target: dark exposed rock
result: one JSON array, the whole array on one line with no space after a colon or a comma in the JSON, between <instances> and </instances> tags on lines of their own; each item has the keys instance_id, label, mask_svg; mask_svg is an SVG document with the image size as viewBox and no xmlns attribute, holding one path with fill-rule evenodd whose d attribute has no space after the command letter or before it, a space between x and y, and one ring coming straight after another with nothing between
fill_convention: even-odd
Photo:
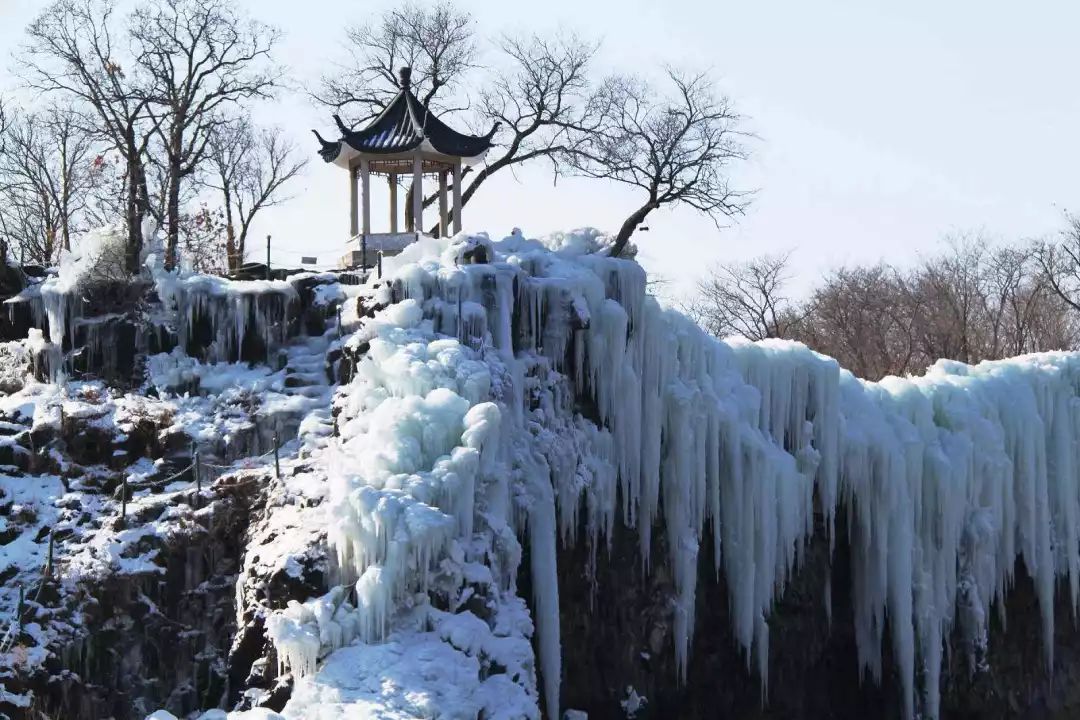
<instances>
[{"instance_id":1,"label":"dark exposed rock","mask_svg":"<svg viewBox=\"0 0 1080 720\"><path fill-rule=\"evenodd\" d=\"M631 686L648 701L636 718L680 718L691 720L718 718L761 720L768 718L901 718L899 676L894 670L886 631L882 684L859 679L850 592L849 549L842 523L838 523L837 547L831 561L823 528L819 528L802 562L770 616L769 687L764 689L732 635L725 578L714 573L710 542L702 545L696 603L696 624L685 684L679 681L671 633L672 580L662 531L655 533L649 572L643 572L637 534L617 523L610 556L600 548L593 581L586 544L560 549L559 572L563 659L562 706L586 710L590 720L621 720L627 716L620 704ZM1008 627L993 619L986 667L970 674L971 659L954 651L943 674L941 718L1071 718L1080 716L1080 648L1066 588L1059 588L1054 669L1049 674L1044 663L1039 608L1032 584L1021 565L1007 602ZM830 626L824 604L826 583L831 587L832 621ZM527 572L518 582L528 586Z\"/></svg>"},{"instance_id":2,"label":"dark exposed rock","mask_svg":"<svg viewBox=\"0 0 1080 720\"><path fill-rule=\"evenodd\" d=\"M242 497L219 498L212 511L190 533L165 539L148 535L145 542L156 543L162 574L115 575L85 589L80 607L85 629L71 643L60 659L63 672L35 675L30 684L38 699L36 710L46 717L81 719L113 717L119 720L142 718L163 705L178 716L219 705L227 686L225 660L235 628L234 583L249 506Z\"/></svg>"}]
</instances>

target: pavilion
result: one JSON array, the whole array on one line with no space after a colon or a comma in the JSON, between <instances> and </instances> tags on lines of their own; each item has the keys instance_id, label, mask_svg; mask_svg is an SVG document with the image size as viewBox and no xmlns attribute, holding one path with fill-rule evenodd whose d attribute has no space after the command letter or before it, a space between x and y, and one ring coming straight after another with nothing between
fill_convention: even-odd
<instances>
[{"instance_id":1,"label":"pavilion","mask_svg":"<svg viewBox=\"0 0 1080 720\"><path fill-rule=\"evenodd\" d=\"M373 258L397 253L423 233L424 174L438 177L439 235L444 236L462 229L462 165L473 165L481 160L491 146L498 122L486 136L465 135L449 127L415 96L411 88L411 69L403 66L400 70L400 90L381 113L361 130L350 130L336 114L334 118L342 137L334 142L327 141L313 130L321 145L320 154L324 160L349 170L350 224L350 249L342 259L343 266L365 269L374 265ZM371 178L374 174L387 176L389 185L389 232L373 233L371 225ZM405 233L398 232L398 181L411 173L412 213L405 212ZM452 175L452 213L449 208L448 182Z\"/></svg>"}]
</instances>

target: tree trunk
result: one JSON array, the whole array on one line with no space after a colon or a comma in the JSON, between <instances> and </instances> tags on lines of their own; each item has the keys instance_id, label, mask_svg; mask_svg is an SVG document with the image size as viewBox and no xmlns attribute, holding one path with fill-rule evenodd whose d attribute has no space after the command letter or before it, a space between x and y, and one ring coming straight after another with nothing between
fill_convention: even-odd
<instances>
[{"instance_id":1,"label":"tree trunk","mask_svg":"<svg viewBox=\"0 0 1080 720\"><path fill-rule=\"evenodd\" d=\"M133 132L129 131L126 141L125 153L127 164L127 189L125 203L127 231L126 254L126 268L129 273L137 273L139 269L139 262L143 244L142 229L142 222L144 214L144 206L140 198L144 181L142 163L135 142Z\"/></svg>"},{"instance_id":2,"label":"tree trunk","mask_svg":"<svg viewBox=\"0 0 1080 720\"><path fill-rule=\"evenodd\" d=\"M166 214L167 241L165 261L165 267L170 270L176 267L178 250L180 214L179 206L180 180L178 163L170 160L167 183Z\"/></svg>"},{"instance_id":3,"label":"tree trunk","mask_svg":"<svg viewBox=\"0 0 1080 720\"><path fill-rule=\"evenodd\" d=\"M62 146L61 155L61 187L60 209L62 240L62 248L69 253L71 249L70 240L70 221L71 217L70 210L70 180L74 171L69 164L67 156L67 145L65 140Z\"/></svg>"},{"instance_id":4,"label":"tree trunk","mask_svg":"<svg viewBox=\"0 0 1080 720\"><path fill-rule=\"evenodd\" d=\"M658 207L658 203L651 201L627 217L620 228L615 240L611 253L611 257L619 257L633 234L650 212Z\"/></svg>"},{"instance_id":5,"label":"tree trunk","mask_svg":"<svg viewBox=\"0 0 1080 720\"><path fill-rule=\"evenodd\" d=\"M167 245L165 267L170 270L175 267L178 259L179 229L180 221L180 195L182 175L182 156L183 138L182 133L183 117L177 117L169 133L168 166L166 209Z\"/></svg>"},{"instance_id":6,"label":"tree trunk","mask_svg":"<svg viewBox=\"0 0 1080 720\"><path fill-rule=\"evenodd\" d=\"M228 182L223 182L223 201L226 219L226 241L227 261L226 266L230 272L235 272L240 266L242 259L242 255L237 250L231 203L231 192L229 188Z\"/></svg>"},{"instance_id":7,"label":"tree trunk","mask_svg":"<svg viewBox=\"0 0 1080 720\"><path fill-rule=\"evenodd\" d=\"M237 247L236 252L237 252L238 260L237 267L239 267L242 263L246 253L246 239L250 225L250 221L246 222L242 222L241 231L236 243Z\"/></svg>"}]
</instances>

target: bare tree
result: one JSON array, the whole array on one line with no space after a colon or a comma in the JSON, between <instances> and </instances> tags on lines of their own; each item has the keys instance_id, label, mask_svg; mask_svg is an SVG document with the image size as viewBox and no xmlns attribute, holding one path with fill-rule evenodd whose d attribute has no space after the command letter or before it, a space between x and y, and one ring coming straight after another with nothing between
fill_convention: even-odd
<instances>
[{"instance_id":1,"label":"bare tree","mask_svg":"<svg viewBox=\"0 0 1080 720\"><path fill-rule=\"evenodd\" d=\"M593 97L589 115L603 119L601 127L584 133L568 160L580 173L588 177L612 180L643 190L643 201L625 220L615 238L612 255L619 255L639 226L651 212L664 205L685 204L708 216L719 226L721 219L743 214L749 199L748 193L731 188L728 178L732 163L748 157L743 141L747 134L738 129L740 120L727 97L717 96L707 75L689 75L673 70L667 74L674 92L669 96L660 95L645 81L628 75L608 78Z\"/></svg>"},{"instance_id":2,"label":"bare tree","mask_svg":"<svg viewBox=\"0 0 1080 720\"><path fill-rule=\"evenodd\" d=\"M786 294L786 286L790 279L789 266L791 252L762 256L746 262L721 264L697 284L697 298L687 306L687 312L707 331L717 336L740 335L752 340L781 337L791 337L803 314Z\"/></svg>"},{"instance_id":3,"label":"bare tree","mask_svg":"<svg viewBox=\"0 0 1080 720\"><path fill-rule=\"evenodd\" d=\"M927 257L907 271L886 265L841 268L828 274L805 302L791 301L784 292L787 256L757 258L746 263L722 266L699 284L698 295L687 310L707 330L717 335L741 334L752 339L782 337L797 340L831 357L860 377L876 380L888 375L917 374L941 358L973 363L1041 351L1076 348L1080 342L1080 312L1054 290L1055 284L1064 292L1076 278L1051 262L1060 258L1061 247L1021 243L1008 245L994 244L980 237L960 237L947 240L942 250ZM1078 242L1065 236L1061 242Z\"/></svg>"},{"instance_id":4,"label":"bare tree","mask_svg":"<svg viewBox=\"0 0 1080 720\"><path fill-rule=\"evenodd\" d=\"M28 86L40 92L63 94L68 99L82 104L87 114L83 127L97 131L123 158L125 183L126 265L129 272L137 271L142 245L142 222L147 210L148 197L144 164L147 147L153 136L154 122L148 112L148 98L124 66L130 57L116 40L118 33L114 18L115 6L113 0L57 0L42 11L27 29L28 39L21 57L21 72Z\"/></svg>"},{"instance_id":5,"label":"bare tree","mask_svg":"<svg viewBox=\"0 0 1080 720\"><path fill-rule=\"evenodd\" d=\"M138 7L133 14L130 32L136 48L136 63L146 78L146 94L164 154L165 188L166 268L175 265L181 225L181 185L195 173L205 158L214 129L223 122L222 113L227 106L244 99L268 97L278 80L280 72L269 64L269 56L279 37L278 31L259 22L241 17L227 0L156 0L151 4Z\"/></svg>"},{"instance_id":6,"label":"bare tree","mask_svg":"<svg viewBox=\"0 0 1080 720\"><path fill-rule=\"evenodd\" d=\"M1080 215L1066 213L1066 225L1057 240L1042 243L1038 246L1036 255L1047 281L1057 296L1074 310L1080 311Z\"/></svg>"},{"instance_id":7,"label":"bare tree","mask_svg":"<svg viewBox=\"0 0 1080 720\"><path fill-rule=\"evenodd\" d=\"M988 355L992 357L1008 357L1026 353L1075 347L1077 342L1077 321L1080 317L1054 291L1049 277L1038 262L1039 244L1027 243L1022 245L993 248L988 257L987 284L989 331Z\"/></svg>"},{"instance_id":8,"label":"bare tree","mask_svg":"<svg viewBox=\"0 0 1080 720\"><path fill-rule=\"evenodd\" d=\"M915 328L919 299L910 293L901 274L891 267L880 264L868 267L844 268L833 271L813 293L807 305L805 321L793 337L821 352L837 359L841 365L861 377L875 380L888 375L902 375L913 371L919 359Z\"/></svg>"},{"instance_id":9,"label":"bare tree","mask_svg":"<svg viewBox=\"0 0 1080 720\"><path fill-rule=\"evenodd\" d=\"M205 182L207 186L221 193L226 239L225 244L229 270L237 270L242 263L246 250L246 239L256 215L262 210L282 203L290 199L284 192L285 185L297 177L306 166L307 160L300 157L295 145L286 139L280 128L274 127L258 130L254 129L247 118L241 118L219 128L210 144L209 153L210 172Z\"/></svg>"},{"instance_id":10,"label":"bare tree","mask_svg":"<svg viewBox=\"0 0 1080 720\"><path fill-rule=\"evenodd\" d=\"M410 84L423 103L443 112L453 109L445 103L461 88L469 72L476 67L477 49L474 37L474 21L469 13L459 10L447 1L431 5L410 4L387 12L376 23L347 27L346 32L348 59L322 78L319 90L312 94L315 100L359 123L375 117L385 108L400 89L399 67L412 67Z\"/></svg>"},{"instance_id":11,"label":"bare tree","mask_svg":"<svg viewBox=\"0 0 1080 720\"><path fill-rule=\"evenodd\" d=\"M6 270L9 257L9 252L11 245L8 224L8 210L0 203L0 278ZM10 119L4 100L0 96L0 158L5 154L8 140L7 136L9 131ZM4 180L0 177L0 193L4 187Z\"/></svg>"},{"instance_id":12,"label":"bare tree","mask_svg":"<svg viewBox=\"0 0 1080 720\"><path fill-rule=\"evenodd\" d=\"M1039 247L1030 243L1004 246L993 244L978 236L948 239L945 251L924 261L910 275L908 282L921 301L917 322L920 351L927 363L942 357L973 363L1031 352L1065 348L1073 344L1072 315L1062 298L1054 294L1053 284L1067 282L1061 275L1051 275L1039 263Z\"/></svg>"},{"instance_id":13,"label":"bare tree","mask_svg":"<svg viewBox=\"0 0 1080 720\"><path fill-rule=\"evenodd\" d=\"M235 270L243 262L244 250L238 249L236 239L235 209L236 200L243 177L247 171L254 140L249 118L240 117L218 127L211 138L208 149L208 171L204 180L206 186L221 193L226 238L225 249L228 270Z\"/></svg>"},{"instance_id":14,"label":"bare tree","mask_svg":"<svg viewBox=\"0 0 1080 720\"><path fill-rule=\"evenodd\" d=\"M21 114L10 123L0 155L0 202L6 234L20 248L25 259L46 264L54 263L61 248L71 250L71 239L86 204L88 191L95 178L91 163L92 141L78 126L74 112L68 107L54 106L40 112Z\"/></svg>"},{"instance_id":15,"label":"bare tree","mask_svg":"<svg viewBox=\"0 0 1080 720\"><path fill-rule=\"evenodd\" d=\"M947 251L923 262L913 273L909 281L914 293L925 300L920 307L920 314L916 323L923 353L928 358L948 358L967 363L976 362L984 358L987 299L986 294L986 259L988 250L986 241L980 238L959 237L947 239Z\"/></svg>"},{"instance_id":16,"label":"bare tree","mask_svg":"<svg viewBox=\"0 0 1080 720\"><path fill-rule=\"evenodd\" d=\"M411 84L421 102L441 113L453 115L478 134L489 133L497 145L487 154L485 165L479 169L466 168L463 174L462 203L467 204L485 182L497 173L537 160L549 160L556 176L560 174L560 161L574 146L587 126L585 108L589 85L587 70L598 46L572 35L503 37L493 45L497 55L489 74L481 72L472 16L446 2L430 7L411 5L386 13L378 23L347 30L348 59L323 79L314 99L336 112L344 113L351 123L361 123L379 114L400 89L399 68L404 64L412 67ZM411 184L406 183L406 217L412 219ZM436 202L438 195L434 193L424 198L424 208ZM472 99L467 95L469 86L481 87Z\"/></svg>"},{"instance_id":17,"label":"bare tree","mask_svg":"<svg viewBox=\"0 0 1080 720\"><path fill-rule=\"evenodd\" d=\"M586 133L598 124L587 115L586 96L589 86L587 73L598 46L572 35L549 37L535 35L523 38L506 36L498 43L507 64L493 76L480 94L479 108L473 120L474 129L478 132L488 126L498 144L488 154L484 166L474 173L469 167L463 176L462 205L467 204L485 182L495 174L538 159L548 161L556 178L562 173L560 162L574 150ZM425 199L425 206L435 200L436 195Z\"/></svg>"}]
</instances>

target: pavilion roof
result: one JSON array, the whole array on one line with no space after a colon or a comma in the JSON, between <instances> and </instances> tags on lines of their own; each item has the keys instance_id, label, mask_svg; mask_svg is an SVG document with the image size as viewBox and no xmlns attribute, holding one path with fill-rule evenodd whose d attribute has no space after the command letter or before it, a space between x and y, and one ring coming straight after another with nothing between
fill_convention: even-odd
<instances>
[{"instance_id":1,"label":"pavilion roof","mask_svg":"<svg viewBox=\"0 0 1080 720\"><path fill-rule=\"evenodd\" d=\"M379 116L361 130L348 129L336 114L334 118L342 137L335 142L327 142L315 131L322 147L319 151L325 162L337 162L343 154L390 155L403 153L418 149L432 151L443 155L468 159L481 157L492 145L492 139L498 124L485 136L466 135L451 128L443 122L413 94L409 81L409 68L401 68L401 89Z\"/></svg>"}]
</instances>

